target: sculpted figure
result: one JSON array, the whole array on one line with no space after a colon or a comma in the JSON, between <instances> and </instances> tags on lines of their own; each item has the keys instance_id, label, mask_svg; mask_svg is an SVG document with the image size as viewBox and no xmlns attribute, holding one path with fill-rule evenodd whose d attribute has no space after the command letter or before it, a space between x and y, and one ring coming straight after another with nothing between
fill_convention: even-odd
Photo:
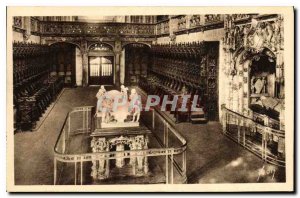
<instances>
[{"instance_id":1,"label":"sculpted figure","mask_svg":"<svg viewBox=\"0 0 300 198\"><path fill-rule=\"evenodd\" d=\"M124 97L122 98L127 100L128 98L128 92L127 94L128 88L123 85L121 85L121 92L123 96Z\"/></svg>"},{"instance_id":2,"label":"sculpted figure","mask_svg":"<svg viewBox=\"0 0 300 198\"><path fill-rule=\"evenodd\" d=\"M254 75L251 79L251 86L250 84L251 88L251 93L255 93L255 88L254 83L255 79Z\"/></svg>"},{"instance_id":3,"label":"sculpted figure","mask_svg":"<svg viewBox=\"0 0 300 198\"><path fill-rule=\"evenodd\" d=\"M102 84L99 90L96 95L97 101L97 107L96 112L100 112L101 110L103 97L106 92L106 90Z\"/></svg>"},{"instance_id":4,"label":"sculpted figure","mask_svg":"<svg viewBox=\"0 0 300 198\"><path fill-rule=\"evenodd\" d=\"M102 122L108 123L110 120L111 116L111 112L113 103L111 99L107 98L104 98L102 104Z\"/></svg>"},{"instance_id":5,"label":"sculpted figure","mask_svg":"<svg viewBox=\"0 0 300 198\"><path fill-rule=\"evenodd\" d=\"M131 93L129 98L131 102L130 104L132 105L131 112L133 113L133 117L132 122L138 122L140 118L141 107L139 106L141 106L141 102L137 93L135 89L133 89L132 88Z\"/></svg>"},{"instance_id":6,"label":"sculpted figure","mask_svg":"<svg viewBox=\"0 0 300 198\"><path fill-rule=\"evenodd\" d=\"M263 88L262 89L262 93L265 93L263 94L267 93L267 84L266 77L262 77L262 84Z\"/></svg>"}]
</instances>

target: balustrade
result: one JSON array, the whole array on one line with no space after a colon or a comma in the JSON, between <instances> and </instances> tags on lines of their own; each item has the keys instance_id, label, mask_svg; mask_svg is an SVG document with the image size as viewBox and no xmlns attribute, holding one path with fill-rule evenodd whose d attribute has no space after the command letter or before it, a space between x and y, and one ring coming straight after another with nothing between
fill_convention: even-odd
<instances>
[{"instance_id":1,"label":"balustrade","mask_svg":"<svg viewBox=\"0 0 300 198\"><path fill-rule=\"evenodd\" d=\"M201 19L200 15L193 15L190 19L190 26L191 28L196 27L202 25L201 23Z\"/></svg>"},{"instance_id":2,"label":"balustrade","mask_svg":"<svg viewBox=\"0 0 300 198\"><path fill-rule=\"evenodd\" d=\"M222 119L223 133L249 150L260 157L264 160L270 163L280 166L285 166L285 131L279 129L279 122L267 116L257 114L253 114L252 118L241 115L228 109L223 105L222 108Z\"/></svg>"},{"instance_id":3,"label":"balustrade","mask_svg":"<svg viewBox=\"0 0 300 198\"><path fill-rule=\"evenodd\" d=\"M166 21L162 22L158 24L157 25L157 35L160 35L169 34L169 21Z\"/></svg>"},{"instance_id":4,"label":"balustrade","mask_svg":"<svg viewBox=\"0 0 300 198\"><path fill-rule=\"evenodd\" d=\"M184 16L180 16L178 19L178 23L177 26L178 30L182 30L187 29L187 18L184 14Z\"/></svg>"},{"instance_id":5,"label":"balustrade","mask_svg":"<svg viewBox=\"0 0 300 198\"><path fill-rule=\"evenodd\" d=\"M140 135L131 138L127 135L110 139L109 144L102 138L96 139L90 136L93 129L93 119L94 109L90 106L73 108L68 114L60 133L54 148L54 185L67 184L67 185L74 184L98 184L92 182L99 182L104 181L100 184L108 184L111 177L115 183L114 173L112 167L118 171L124 171L123 175L134 178L133 182L153 183L162 182L173 184L186 183L186 140L162 117L160 113L155 110L142 113L141 117L146 127L150 130L148 134L155 143L151 144L150 140L142 138ZM108 149L108 146L122 142L126 142L131 143L130 149L119 148L114 151ZM74 144L70 143L77 140L80 137L84 146L75 149ZM129 161L129 169L124 169L124 163ZM153 169L153 166L159 167L163 172ZM145 176L143 180L137 180L141 175ZM93 145L92 151L88 148L91 143ZM159 180L153 180L152 177L159 177ZM119 178L117 182L122 183L122 178ZM91 176L97 180L90 181ZM65 178L72 178L71 180Z\"/></svg>"},{"instance_id":6,"label":"balustrade","mask_svg":"<svg viewBox=\"0 0 300 198\"><path fill-rule=\"evenodd\" d=\"M155 35L155 30L154 32L155 24L146 24L114 23L95 23L73 22L40 22L41 26L41 33L44 35L57 35L55 34L64 35L97 35L101 34L107 35L105 34L112 35L138 35L136 36L145 35Z\"/></svg>"},{"instance_id":7,"label":"balustrade","mask_svg":"<svg viewBox=\"0 0 300 198\"><path fill-rule=\"evenodd\" d=\"M222 22L223 22L223 15L219 14L209 14L205 15L205 24L217 23Z\"/></svg>"}]
</instances>

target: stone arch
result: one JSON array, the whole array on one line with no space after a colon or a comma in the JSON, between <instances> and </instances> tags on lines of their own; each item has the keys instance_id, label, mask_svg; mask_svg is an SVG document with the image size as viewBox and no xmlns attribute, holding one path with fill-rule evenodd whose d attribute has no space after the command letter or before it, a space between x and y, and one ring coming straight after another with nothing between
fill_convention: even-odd
<instances>
[{"instance_id":1,"label":"stone arch","mask_svg":"<svg viewBox=\"0 0 300 198\"><path fill-rule=\"evenodd\" d=\"M117 137L109 140L109 145L112 146L119 144L126 144L128 145L132 143L132 139L128 137L120 136L122 137Z\"/></svg>"},{"instance_id":2,"label":"stone arch","mask_svg":"<svg viewBox=\"0 0 300 198\"><path fill-rule=\"evenodd\" d=\"M273 51L266 47L263 48L259 50L259 51L253 48L248 48L242 47L240 48L234 52L233 56L234 64L235 67L239 65L241 65L245 62L249 60L251 62L255 59L259 57L266 56L272 61L276 62L276 56ZM237 67L236 69L238 69Z\"/></svg>"},{"instance_id":3,"label":"stone arch","mask_svg":"<svg viewBox=\"0 0 300 198\"><path fill-rule=\"evenodd\" d=\"M122 43L122 50L124 54L124 59L123 66L121 70L121 82L125 84L126 86L130 86L138 84L140 80L141 79L147 76L147 69L149 65L151 46L149 43L141 42L126 42Z\"/></svg>"},{"instance_id":4,"label":"stone arch","mask_svg":"<svg viewBox=\"0 0 300 198\"><path fill-rule=\"evenodd\" d=\"M114 51L114 45L110 43L101 41L95 41L97 42L93 42L88 45L87 48L88 52L90 49L90 47L96 44L103 44L107 46L112 50L110 51Z\"/></svg>"},{"instance_id":5,"label":"stone arch","mask_svg":"<svg viewBox=\"0 0 300 198\"><path fill-rule=\"evenodd\" d=\"M65 83L70 81L71 86L82 86L82 70L83 65L82 54L82 50L83 48L78 43L71 41L65 41L61 40L63 41L55 41L51 42L48 44L50 48L53 47L67 44L68 45L72 45L74 48L74 59L72 59L71 70L68 69L68 65L67 68L64 74L61 71L61 69L57 69L61 72L57 73L65 78ZM59 63L56 63L56 67L60 67ZM58 49L54 49L58 52L61 51ZM65 67L66 69L66 66L64 66Z\"/></svg>"},{"instance_id":6,"label":"stone arch","mask_svg":"<svg viewBox=\"0 0 300 198\"><path fill-rule=\"evenodd\" d=\"M127 45L132 44L142 44L148 46L150 48L151 48L151 44L145 42L141 42L140 41L136 42L128 42L122 43L122 49L124 49Z\"/></svg>"},{"instance_id":7,"label":"stone arch","mask_svg":"<svg viewBox=\"0 0 300 198\"><path fill-rule=\"evenodd\" d=\"M79 46L81 45L75 42L69 41L54 41L48 44L50 46L61 43L66 43L75 45L80 51L82 50L81 46Z\"/></svg>"}]
</instances>

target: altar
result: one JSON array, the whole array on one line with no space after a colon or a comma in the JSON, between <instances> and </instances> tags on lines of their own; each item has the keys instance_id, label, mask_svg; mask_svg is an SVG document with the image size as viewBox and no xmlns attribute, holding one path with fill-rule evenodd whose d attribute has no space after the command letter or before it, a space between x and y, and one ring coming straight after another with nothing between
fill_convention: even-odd
<instances>
[{"instance_id":1,"label":"altar","mask_svg":"<svg viewBox=\"0 0 300 198\"><path fill-rule=\"evenodd\" d=\"M91 176L95 181L110 178L111 172L111 168L119 169L118 174L129 176L143 176L147 175L149 171L148 164L148 160L143 150L148 149L148 135L152 133L148 128L140 124L139 119L140 118L141 102L134 88L132 89L129 98L127 94L128 88L122 85L121 87L121 91L113 90L106 92L104 86L101 86L96 96L98 100L97 105L96 112L94 116L94 125L93 130L90 136L92 137L90 145L93 153L99 153L103 152L103 155L98 155L92 159ZM110 157L104 152L115 152L116 159L99 159L99 157ZM140 152L136 152L131 157L130 152L123 152L126 151L131 151L134 150L141 150Z\"/></svg>"}]
</instances>

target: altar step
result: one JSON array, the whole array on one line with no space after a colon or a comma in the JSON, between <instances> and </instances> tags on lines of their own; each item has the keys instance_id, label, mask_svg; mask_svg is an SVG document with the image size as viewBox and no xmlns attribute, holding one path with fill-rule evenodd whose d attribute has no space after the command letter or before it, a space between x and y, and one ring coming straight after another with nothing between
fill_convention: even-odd
<instances>
[{"instance_id":1,"label":"altar step","mask_svg":"<svg viewBox=\"0 0 300 198\"><path fill-rule=\"evenodd\" d=\"M127 164L125 165L121 168L115 167L112 169L111 168L110 175L111 178L120 177L130 176L134 176L133 173L133 167L131 165Z\"/></svg>"},{"instance_id":2,"label":"altar step","mask_svg":"<svg viewBox=\"0 0 300 198\"><path fill-rule=\"evenodd\" d=\"M192 124L204 124L208 122L208 121L203 110L202 111L194 112L191 113L191 115L190 120ZM165 111L164 113L167 117L166 119L173 122L174 123L176 123L176 120L175 115L168 111Z\"/></svg>"},{"instance_id":3,"label":"altar step","mask_svg":"<svg viewBox=\"0 0 300 198\"><path fill-rule=\"evenodd\" d=\"M174 114L173 114L169 111L165 111L165 113L168 117L169 119L175 123L176 122L176 118L175 118Z\"/></svg>"},{"instance_id":4,"label":"altar step","mask_svg":"<svg viewBox=\"0 0 300 198\"><path fill-rule=\"evenodd\" d=\"M206 118L205 113L202 108L201 111L197 111L191 112L191 116L190 119L192 124L200 124L204 123L203 124L208 122L207 118Z\"/></svg>"}]
</instances>

